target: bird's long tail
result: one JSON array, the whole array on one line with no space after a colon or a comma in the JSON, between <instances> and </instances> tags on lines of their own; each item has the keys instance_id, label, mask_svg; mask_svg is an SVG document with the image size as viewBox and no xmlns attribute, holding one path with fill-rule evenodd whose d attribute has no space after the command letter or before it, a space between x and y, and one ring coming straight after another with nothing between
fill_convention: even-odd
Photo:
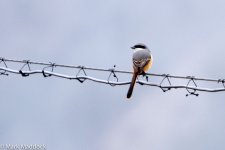
<instances>
[{"instance_id":1,"label":"bird's long tail","mask_svg":"<svg viewBox=\"0 0 225 150\"><path fill-rule=\"evenodd\" d=\"M127 98L130 98L132 94L134 86L136 82L136 79L138 75L137 73L134 73L132 79L129 89L127 94Z\"/></svg>"}]
</instances>

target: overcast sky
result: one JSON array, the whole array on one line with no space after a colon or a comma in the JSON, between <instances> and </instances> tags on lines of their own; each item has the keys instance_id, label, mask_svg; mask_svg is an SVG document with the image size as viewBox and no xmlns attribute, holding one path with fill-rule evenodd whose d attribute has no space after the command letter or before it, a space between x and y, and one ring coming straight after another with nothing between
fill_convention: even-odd
<instances>
[{"instance_id":1,"label":"overcast sky","mask_svg":"<svg viewBox=\"0 0 225 150\"><path fill-rule=\"evenodd\" d=\"M154 73L180 75L186 76L190 75L201 77L220 79L225 77L224 65L225 47L225 1L221 0L160 0L156 1L150 0L91 0L0 0L0 57L22 60L28 60L44 62L52 62L71 65L81 65L89 67L111 68L115 65L122 70L132 70L131 58L133 53L130 47L139 42L145 43L151 49L154 60L152 69L148 72ZM127 102L126 95L129 86L113 87L88 81L82 84L78 82L56 78L49 78L45 79L41 76L35 75L26 78L16 75L0 76L0 144L45 144L49 150L89 150L122 150L126 149L133 150L202 150L225 149L225 93L207 93L201 92L199 97L192 96L186 97L186 90L174 90L164 93L159 88L136 85L132 99ZM126 80L130 80L132 76L128 76Z\"/></svg>"}]
</instances>

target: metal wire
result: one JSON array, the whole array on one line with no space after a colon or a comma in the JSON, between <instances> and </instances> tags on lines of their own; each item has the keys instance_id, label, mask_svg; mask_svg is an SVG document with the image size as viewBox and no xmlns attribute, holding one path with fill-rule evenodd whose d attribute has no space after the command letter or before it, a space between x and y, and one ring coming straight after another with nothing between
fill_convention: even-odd
<instances>
[{"instance_id":1,"label":"metal wire","mask_svg":"<svg viewBox=\"0 0 225 150\"><path fill-rule=\"evenodd\" d=\"M99 83L108 84L112 86L121 85L125 85L130 84L130 81L127 81L119 82L119 78L118 74L132 74L132 72L120 70L116 70L115 68L116 66L110 69L96 68L87 67L83 66L78 66L58 64L49 62L50 63L36 62L35 62L27 60L16 60L10 59L0 58L0 75L18 74L24 77L28 77L29 75L36 74L42 74L44 78L45 77L49 77L53 76L66 79L73 80L77 80L81 83L85 82L86 80L90 80ZM145 74L146 78L146 81L142 80L137 80L137 81L140 85L144 85L156 87L161 88L163 92L166 92L172 89L186 89L187 93L186 96L191 95L199 96L198 91L211 92L220 92L225 91L225 79L215 79L203 78L199 78L192 76L178 76L166 74L159 74L147 73ZM100 79L93 77L89 76L86 71L88 70L93 71L104 72L108 72L109 74L107 79ZM74 72L74 68L78 70L75 75L72 76L55 72L53 68L64 68L73 69L72 71ZM199 87L197 83L197 81L216 83L221 86L218 88L207 88ZM187 84L183 85L173 85L171 81L171 79L180 79L185 80ZM150 83L148 80L148 76L152 76L154 77L161 78L161 80L159 84ZM20 64L22 65L21 69L15 69L9 68L8 62L9 63L14 63L18 65ZM38 65L41 69L36 70L32 70L31 67L33 65ZM27 67L26 71L24 68L26 68ZM48 71L49 69L50 67L50 71ZM195 86L190 86L193 85Z\"/></svg>"}]
</instances>

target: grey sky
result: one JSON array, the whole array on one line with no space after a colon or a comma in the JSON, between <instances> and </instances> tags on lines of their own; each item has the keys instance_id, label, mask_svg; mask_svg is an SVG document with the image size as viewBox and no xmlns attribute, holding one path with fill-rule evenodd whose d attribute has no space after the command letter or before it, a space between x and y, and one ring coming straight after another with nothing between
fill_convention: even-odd
<instances>
[{"instance_id":1,"label":"grey sky","mask_svg":"<svg viewBox=\"0 0 225 150\"><path fill-rule=\"evenodd\" d=\"M153 67L150 72L159 73L167 73L177 75L191 75L212 78L224 78L225 32L225 1L219 0L191 0L187 1L169 0L160 0L156 1L142 0L135 1L103 0L82 1L76 0L0 0L0 57L16 59L24 59L65 64L105 68L110 68L114 65L123 70L131 70L131 61L132 51L129 47L139 42L146 43L150 48L154 58ZM165 93L155 87L136 86L131 101L126 101L126 94L128 86L115 87L89 82L82 84L76 81L71 81L55 78L45 79L39 76L33 76L26 78L14 75L7 77L1 75L0 98L0 144L45 144L50 149L59 150L63 149L70 150L78 149L107 150L137 149L146 150L201 150L224 149L225 129L225 93L200 93L200 97L185 97L186 92L182 90L175 90Z\"/></svg>"}]
</instances>

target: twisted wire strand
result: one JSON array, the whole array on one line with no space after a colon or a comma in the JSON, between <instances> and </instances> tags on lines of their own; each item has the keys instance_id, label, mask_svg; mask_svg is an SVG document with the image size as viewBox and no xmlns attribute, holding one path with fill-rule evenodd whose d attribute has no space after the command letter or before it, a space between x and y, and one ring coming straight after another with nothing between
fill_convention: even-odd
<instances>
[{"instance_id":1,"label":"twisted wire strand","mask_svg":"<svg viewBox=\"0 0 225 150\"><path fill-rule=\"evenodd\" d=\"M119 82L119 77L118 79L117 73L128 74L132 74L132 72L120 70L116 70L115 67L110 69L96 68L87 67L83 66L79 66L67 65L52 63L35 62L27 60L19 60L0 58L0 75L19 74L23 76L24 77L26 77L33 74L41 74L45 77L49 77L51 76L72 80L77 80L82 83L86 80L94 81L95 82L99 83L108 84L112 86L121 85L125 85L130 84L130 81L127 81ZM196 96L200 95L196 92L198 91L209 92L220 92L225 91L225 79L217 79L201 78L197 78L193 76L178 76L166 74L162 74L146 73L146 81L142 80L137 80L137 81L140 85L144 85L156 87L161 88L163 92L170 91L168 90L175 89L186 89L188 93L186 96L190 95L194 95ZM108 78L104 80L89 76L86 72L86 70L99 71L104 72L108 72L109 74ZM54 69L56 67L65 68L78 69L78 70L77 74L72 76L55 72ZM196 81L210 82L214 82L223 85L219 88L206 88L198 87ZM171 81L170 80L172 79L182 79L187 80L187 84L185 85L172 85ZM159 84L155 84L148 82L148 76L160 77L162 79ZM9 65L6 64L9 62L18 64L22 64L22 66L20 70L13 69L8 67ZM42 66L42 70L33 70L31 69L31 65L37 65ZM46 71L47 67L51 69L51 71ZM24 69L27 65L28 70L24 71ZM164 85L162 85L166 82L168 84ZM193 85L195 86L191 86L191 84ZM80 73L83 72L82 74Z\"/></svg>"}]
</instances>

